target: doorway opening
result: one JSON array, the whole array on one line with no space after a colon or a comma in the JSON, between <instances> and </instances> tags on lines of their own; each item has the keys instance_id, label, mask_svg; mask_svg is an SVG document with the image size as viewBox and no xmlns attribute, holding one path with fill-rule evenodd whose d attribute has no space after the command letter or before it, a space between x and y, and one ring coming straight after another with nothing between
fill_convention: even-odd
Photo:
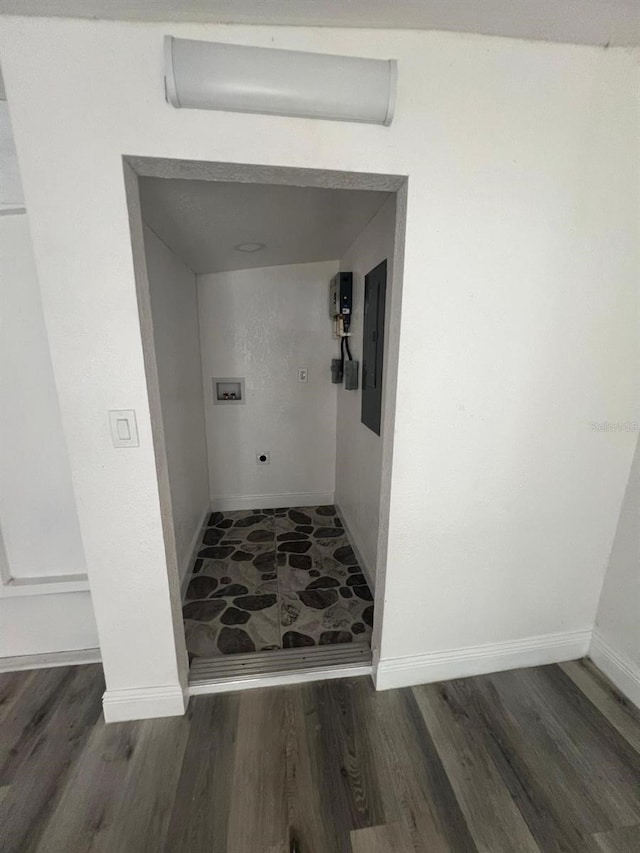
<instances>
[{"instance_id":1,"label":"doorway opening","mask_svg":"<svg viewBox=\"0 0 640 853\"><path fill-rule=\"evenodd\" d=\"M191 692L211 692L260 683L373 672L378 657L382 629L407 180L402 176L127 157L124 163L138 301L168 568L174 594L176 632L184 630Z\"/></svg>"}]
</instances>

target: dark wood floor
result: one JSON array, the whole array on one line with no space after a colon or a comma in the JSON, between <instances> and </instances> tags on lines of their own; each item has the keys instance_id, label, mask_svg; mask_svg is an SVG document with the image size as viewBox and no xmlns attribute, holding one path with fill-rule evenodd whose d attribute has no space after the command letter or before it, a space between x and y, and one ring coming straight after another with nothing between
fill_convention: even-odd
<instances>
[{"instance_id":1,"label":"dark wood floor","mask_svg":"<svg viewBox=\"0 0 640 853\"><path fill-rule=\"evenodd\" d=\"M510 672L376 694L367 678L194 698L185 717L105 726L101 716L102 675L97 665L0 675L0 849L5 853L80 853L87 850L108 853L335 853L357 853L571 851L578 853L640 851L640 719L587 664L577 663Z\"/></svg>"}]
</instances>

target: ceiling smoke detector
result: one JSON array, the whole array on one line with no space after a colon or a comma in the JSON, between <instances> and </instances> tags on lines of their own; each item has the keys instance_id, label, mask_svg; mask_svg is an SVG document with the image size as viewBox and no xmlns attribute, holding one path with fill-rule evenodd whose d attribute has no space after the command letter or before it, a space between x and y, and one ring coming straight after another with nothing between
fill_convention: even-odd
<instances>
[{"instance_id":1,"label":"ceiling smoke detector","mask_svg":"<svg viewBox=\"0 0 640 853\"><path fill-rule=\"evenodd\" d=\"M258 242L247 242L235 245L235 250L241 252L248 253L252 253L257 252L265 248L265 244Z\"/></svg>"}]
</instances>

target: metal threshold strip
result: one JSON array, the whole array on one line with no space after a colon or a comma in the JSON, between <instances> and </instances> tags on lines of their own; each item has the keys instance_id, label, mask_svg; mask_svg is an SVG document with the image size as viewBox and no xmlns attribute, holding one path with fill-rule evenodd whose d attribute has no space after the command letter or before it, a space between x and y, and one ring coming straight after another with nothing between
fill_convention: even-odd
<instances>
[{"instance_id":1,"label":"metal threshold strip","mask_svg":"<svg viewBox=\"0 0 640 853\"><path fill-rule=\"evenodd\" d=\"M279 649L253 653L193 659L189 675L189 695L201 695L257 687L289 684L326 679L367 675L372 674L371 649L366 643L349 643L290 649Z\"/></svg>"}]
</instances>

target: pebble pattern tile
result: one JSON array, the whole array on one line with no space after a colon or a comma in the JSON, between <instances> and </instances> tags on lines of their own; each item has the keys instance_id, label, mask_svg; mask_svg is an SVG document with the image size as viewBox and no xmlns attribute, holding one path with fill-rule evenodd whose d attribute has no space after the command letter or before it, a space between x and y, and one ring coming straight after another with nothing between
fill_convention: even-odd
<instances>
[{"instance_id":1,"label":"pebble pattern tile","mask_svg":"<svg viewBox=\"0 0 640 853\"><path fill-rule=\"evenodd\" d=\"M372 596L334 506L318 506L211 513L192 572L183 609L187 647L190 656L202 657L276 649L370 640L373 618Z\"/></svg>"}]
</instances>

